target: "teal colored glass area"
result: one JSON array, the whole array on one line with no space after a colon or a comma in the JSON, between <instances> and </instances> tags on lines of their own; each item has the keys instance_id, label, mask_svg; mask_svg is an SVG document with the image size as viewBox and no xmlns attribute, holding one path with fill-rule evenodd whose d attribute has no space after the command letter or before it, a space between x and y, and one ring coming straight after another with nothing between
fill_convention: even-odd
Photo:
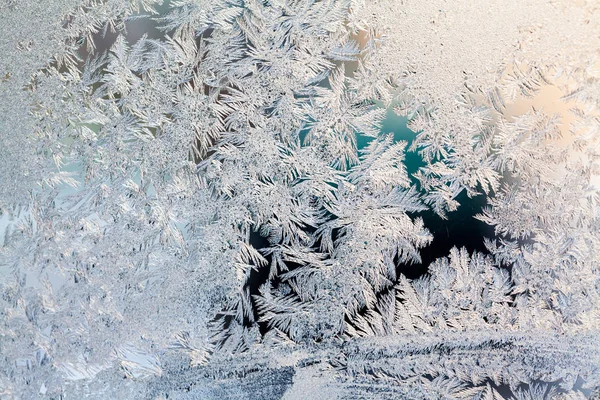
<instances>
[{"instance_id":1,"label":"teal colored glass area","mask_svg":"<svg viewBox=\"0 0 600 400\"><path fill-rule=\"evenodd\" d=\"M483 194L469 198L464 190L456 199L460 203L460 207L455 211L447 214L447 219L443 219L431 210L411 215L415 217L421 217L434 238L429 246L421 250L422 263L416 264L399 266L399 271L409 278L416 278L425 273L429 264L438 258L448 256L450 249L454 246L458 248L464 247L471 253L476 251L488 254L483 238L494 238L494 231L492 227L474 218L487 205L487 197ZM388 108L381 130L382 134L394 133L394 141L408 141L408 149L417 134L407 127L407 119L396 114ZM405 166L410 177L417 189L421 190L419 183L412 175L425 165L418 152L407 151L405 155ZM372 138L360 135L357 139L357 146L359 151L369 143Z\"/></svg>"}]
</instances>

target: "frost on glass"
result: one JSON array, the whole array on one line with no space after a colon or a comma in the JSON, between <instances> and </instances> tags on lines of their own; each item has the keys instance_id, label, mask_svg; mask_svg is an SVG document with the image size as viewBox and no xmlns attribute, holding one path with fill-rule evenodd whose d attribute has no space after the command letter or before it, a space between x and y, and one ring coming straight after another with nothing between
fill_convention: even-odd
<instances>
[{"instance_id":1,"label":"frost on glass","mask_svg":"<svg viewBox=\"0 0 600 400\"><path fill-rule=\"evenodd\" d=\"M515 0L471 2L376 0L51 0L6 0L0 6L0 399L228 399L394 398L453 399L582 399L597 395L600 384L600 44L600 9L596 1ZM429 264L436 240L475 199L483 199L473 218L490 229L479 247L451 246ZM391 117L409 127L403 135L388 130Z\"/></svg>"}]
</instances>

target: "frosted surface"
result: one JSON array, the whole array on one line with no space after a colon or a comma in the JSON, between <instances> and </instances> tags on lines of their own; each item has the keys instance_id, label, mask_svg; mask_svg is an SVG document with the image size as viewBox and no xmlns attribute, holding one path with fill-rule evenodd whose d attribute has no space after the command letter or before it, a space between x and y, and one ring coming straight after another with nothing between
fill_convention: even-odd
<instances>
[{"instance_id":1,"label":"frosted surface","mask_svg":"<svg viewBox=\"0 0 600 400\"><path fill-rule=\"evenodd\" d=\"M580 399L598 397L600 381L600 6L593 0L416 1L410 0L159 0L6 0L0 4L0 399L46 399ZM445 231L476 236L480 247L455 246L434 257L430 253ZM459 214L487 228L476 231L443 229L444 223L460 225Z\"/></svg>"}]
</instances>

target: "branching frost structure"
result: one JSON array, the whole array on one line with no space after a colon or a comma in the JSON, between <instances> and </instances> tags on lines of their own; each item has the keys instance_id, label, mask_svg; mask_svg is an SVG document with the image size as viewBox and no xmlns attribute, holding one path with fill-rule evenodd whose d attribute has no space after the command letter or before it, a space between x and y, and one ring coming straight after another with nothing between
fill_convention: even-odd
<instances>
[{"instance_id":1,"label":"branching frost structure","mask_svg":"<svg viewBox=\"0 0 600 400\"><path fill-rule=\"evenodd\" d=\"M170 2L93 0L30 1L6 0L0 7L0 227L0 397L9 399L152 398L376 398L577 399L589 397L600 384L600 163L600 18L596 1L507 0L480 3L400 0L174 0ZM487 197L487 206L475 217L494 228L496 237L486 239L487 254L456 247L430 265L422 276L412 281L399 272L401 265L418 263L434 237L418 214L431 211L445 219L461 207L460 194ZM409 143L381 130L387 109L403 116L415 134ZM560 91L561 112L534 105L515 111L514 103L532 101L548 87ZM405 159L408 152L418 154L425 165L409 175Z\"/></svg>"}]
</instances>

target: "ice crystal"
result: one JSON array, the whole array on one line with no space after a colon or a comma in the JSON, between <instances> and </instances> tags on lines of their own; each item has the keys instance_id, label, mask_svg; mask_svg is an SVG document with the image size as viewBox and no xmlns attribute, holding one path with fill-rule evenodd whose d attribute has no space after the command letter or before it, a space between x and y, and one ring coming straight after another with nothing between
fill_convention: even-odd
<instances>
[{"instance_id":1,"label":"ice crystal","mask_svg":"<svg viewBox=\"0 0 600 400\"><path fill-rule=\"evenodd\" d=\"M6 0L0 10L0 399L101 399L345 398L578 399L596 395L600 386L600 67L600 9L596 1L518 0L471 2L392 0L130 0ZM437 233L427 222L436 217L450 222L471 198L485 199L475 217L494 232L479 249L453 247L410 280L404 273L406 266L423 264ZM411 130L410 137L398 138L384 126L391 112L401 116ZM559 94L549 107L537 104L551 90ZM420 159L416 172L407 159Z\"/></svg>"}]
</instances>

